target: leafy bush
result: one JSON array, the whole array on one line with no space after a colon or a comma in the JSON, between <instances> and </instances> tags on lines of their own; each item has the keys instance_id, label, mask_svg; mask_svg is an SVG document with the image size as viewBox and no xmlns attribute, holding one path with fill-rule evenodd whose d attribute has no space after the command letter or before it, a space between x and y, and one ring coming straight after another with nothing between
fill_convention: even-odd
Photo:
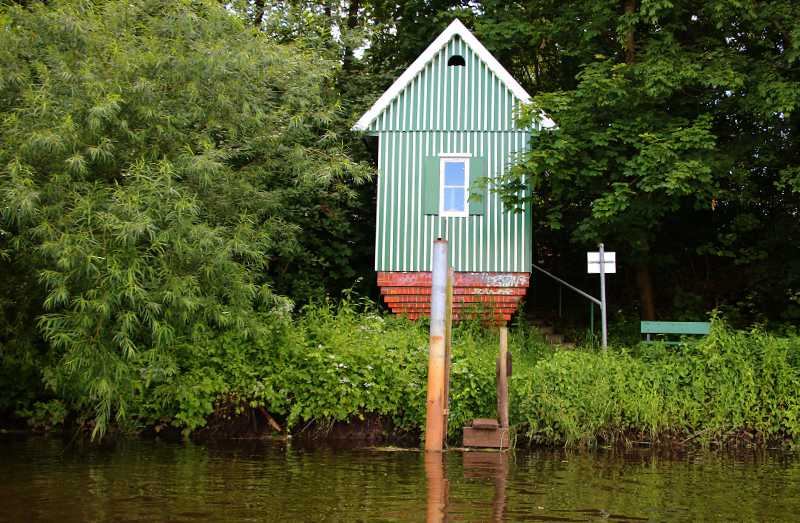
<instances>
[{"instance_id":1,"label":"leafy bush","mask_svg":"<svg viewBox=\"0 0 800 523\"><path fill-rule=\"evenodd\" d=\"M289 429L312 421L326 423L374 414L390 419L398 430L420 430L424 425L425 416L428 339L427 326L396 317L380 314L372 303L345 299L335 304L327 300L306 306L296 320L276 314L261 315L261 328L252 336L231 332L219 335L198 334L192 343L181 346L170 361L149 367L151 388L143 392L138 419L144 424L169 422L184 429L187 434L204 425L208 417L220 406L232 404L262 407L285 420ZM498 339L477 324L457 326L454 336L450 399L450 436L456 439L467 419L495 415L495 362ZM511 346L522 350L522 336L511 336Z\"/></svg>"},{"instance_id":2,"label":"leafy bush","mask_svg":"<svg viewBox=\"0 0 800 523\"><path fill-rule=\"evenodd\" d=\"M540 344L536 333L519 324L511 330L510 347L515 357L510 386L512 423L524 423L525 435L534 443L553 445L589 445L643 439L653 442L690 439L705 443L738 435L763 443L773 440L800 441L800 338L779 338L760 332L733 331L716 321L708 338L676 348L657 343L635 349L555 351ZM347 421L373 413L390 419L399 430L422 430L425 420L428 325L378 313L373 304L346 299L336 304L327 301L306 306L296 320L280 315L263 315L261 331L253 339L234 333L198 338L193 345L182 347L171 367L178 371L161 373L166 378L148 393L154 398L148 423L161 418L189 432L203 425L218 405L231 403L262 407L285 420L290 429L309 422ZM496 415L495 364L498 341L494 331L474 323L463 323L454 328L450 397L449 439L458 442L461 428L471 418Z\"/></svg>"},{"instance_id":3,"label":"leafy bush","mask_svg":"<svg viewBox=\"0 0 800 523\"><path fill-rule=\"evenodd\" d=\"M745 332L728 330L721 322L715 321L710 336L674 349L660 344L643 347L639 358L622 349L601 353L580 351L559 353L537 363L531 373L513 378L512 385L514 414L517 421L525 421L528 427L527 435L535 442L549 444L592 444L599 441L610 443L634 437L654 441L667 438L696 439L702 442L723 441L735 435L762 443L774 440L786 440L795 445L800 439L800 338L778 338L759 331Z\"/></svg>"},{"instance_id":4,"label":"leafy bush","mask_svg":"<svg viewBox=\"0 0 800 523\"><path fill-rule=\"evenodd\" d=\"M58 427L62 427L68 414L68 409L64 402L60 400L52 400L44 402L40 401L35 402L30 409L26 408L21 409L17 414L27 420L29 426L38 431L47 431L52 430Z\"/></svg>"},{"instance_id":5,"label":"leafy bush","mask_svg":"<svg viewBox=\"0 0 800 523\"><path fill-rule=\"evenodd\" d=\"M295 318L281 310L259 313L255 328L248 331L227 330L221 333L205 327L196 328L189 339L158 355L142 354L130 360L137 376L122 428L173 425L188 434L204 426L212 415L238 410L265 408L293 431L312 421L322 425L377 415L392 421L397 430L422 431L425 421L428 325L381 314L373 303L346 298L336 303L324 301L305 306ZM511 420L533 444L578 445L610 444L643 439L652 442L696 441L704 444L737 436L758 444L781 440L795 446L800 439L800 338L778 338L760 331L732 331L716 320L708 337L677 347L654 344L629 349L557 351L542 344L538 334L523 324L512 327L509 340L515 368L510 380ZM449 440L458 443L462 426L471 418L496 416L495 365L498 342L495 330L468 321L454 328L450 397ZM35 428L52 428L62 423L70 410L83 419L92 412L84 403L72 401L73 392L55 400L39 403L20 412Z\"/></svg>"},{"instance_id":6,"label":"leafy bush","mask_svg":"<svg viewBox=\"0 0 800 523\"><path fill-rule=\"evenodd\" d=\"M338 65L301 45L275 43L248 26L217 1L173 2L162 0L111 1L105 2L52 2L0 6L0 242L0 271L10 277L0 280L0 349L5 353L46 348L45 384L77 408L93 410L97 436L113 421L124 424L142 385L140 375L153 375L166 362L181 359L171 351L186 344L201 331L254 330L255 311L280 308L288 301L272 292L284 276L286 266L298 260L327 261L318 253L309 253L302 231L308 226L327 238L315 214L324 208L336 237L347 236L347 201L354 197L353 185L367 177L366 168L350 161L330 124L339 107L328 88ZM221 386L214 381L191 384L214 392ZM25 355L11 354L1 362L26 361ZM204 403L194 409L198 414L209 409ZM198 421L187 413L189 426Z\"/></svg>"}]
</instances>

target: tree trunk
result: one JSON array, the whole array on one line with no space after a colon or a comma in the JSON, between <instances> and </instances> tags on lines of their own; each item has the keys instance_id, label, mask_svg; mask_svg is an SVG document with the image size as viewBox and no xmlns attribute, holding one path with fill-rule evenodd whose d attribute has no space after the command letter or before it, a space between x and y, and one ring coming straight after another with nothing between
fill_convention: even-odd
<instances>
[{"instance_id":1,"label":"tree trunk","mask_svg":"<svg viewBox=\"0 0 800 523\"><path fill-rule=\"evenodd\" d=\"M253 24L255 28L260 28L263 22L265 11L265 0L254 0L254 15Z\"/></svg>"},{"instance_id":2,"label":"tree trunk","mask_svg":"<svg viewBox=\"0 0 800 523\"><path fill-rule=\"evenodd\" d=\"M637 282L639 290L643 320L655 320L655 302L653 288L652 278L649 266L642 264L637 267ZM626 64L630 65L634 63L636 50L635 32L634 28L630 28L625 34L625 56ZM634 13L636 8L636 0L625 0L624 9L626 15L630 15Z\"/></svg>"},{"instance_id":3,"label":"tree trunk","mask_svg":"<svg viewBox=\"0 0 800 523\"><path fill-rule=\"evenodd\" d=\"M360 6L360 0L351 0L347 13L346 26L348 33L353 30L358 26L358 14ZM354 50L349 43L345 45L343 56L343 72L349 72L352 68ZM342 35L346 37L350 35Z\"/></svg>"},{"instance_id":4,"label":"tree trunk","mask_svg":"<svg viewBox=\"0 0 800 523\"><path fill-rule=\"evenodd\" d=\"M640 298L642 309L642 320L655 320L655 302L652 279L650 268L646 265L639 265L637 268L637 282L639 289Z\"/></svg>"},{"instance_id":5,"label":"tree trunk","mask_svg":"<svg viewBox=\"0 0 800 523\"><path fill-rule=\"evenodd\" d=\"M635 39L635 30L632 28L625 33L625 47L626 63L630 65L634 63L635 59L636 44ZM626 15L634 14L636 7L636 0L625 0L624 10Z\"/></svg>"}]
</instances>

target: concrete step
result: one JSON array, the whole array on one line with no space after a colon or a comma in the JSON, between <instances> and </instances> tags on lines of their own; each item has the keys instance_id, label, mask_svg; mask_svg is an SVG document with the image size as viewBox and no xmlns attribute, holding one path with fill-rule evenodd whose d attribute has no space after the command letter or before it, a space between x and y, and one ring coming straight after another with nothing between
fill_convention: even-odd
<instances>
[{"instance_id":1,"label":"concrete step","mask_svg":"<svg viewBox=\"0 0 800 523\"><path fill-rule=\"evenodd\" d=\"M549 334L545 336L545 338L546 342L553 345L559 345L563 343L564 339L563 335L557 334Z\"/></svg>"},{"instance_id":2,"label":"concrete step","mask_svg":"<svg viewBox=\"0 0 800 523\"><path fill-rule=\"evenodd\" d=\"M497 419L487 418L480 418L474 419L471 423L471 427L478 430L494 430L499 428L499 423Z\"/></svg>"},{"instance_id":3,"label":"concrete step","mask_svg":"<svg viewBox=\"0 0 800 523\"><path fill-rule=\"evenodd\" d=\"M509 449L509 428L482 429L480 430L473 427L463 427L463 446L466 447L492 448Z\"/></svg>"},{"instance_id":4,"label":"concrete step","mask_svg":"<svg viewBox=\"0 0 800 523\"><path fill-rule=\"evenodd\" d=\"M568 349L574 349L575 345L574 343L565 341L565 337L561 334L557 333L553 324L553 320L549 320L538 315L536 318L530 322L542 336L544 336L546 343L562 347Z\"/></svg>"}]
</instances>

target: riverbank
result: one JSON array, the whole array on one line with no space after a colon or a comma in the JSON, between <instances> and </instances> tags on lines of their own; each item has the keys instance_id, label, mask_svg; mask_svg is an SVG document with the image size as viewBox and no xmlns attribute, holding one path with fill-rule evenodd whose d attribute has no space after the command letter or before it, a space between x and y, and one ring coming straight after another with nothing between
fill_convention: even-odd
<instances>
[{"instance_id":1,"label":"riverbank","mask_svg":"<svg viewBox=\"0 0 800 523\"><path fill-rule=\"evenodd\" d=\"M372 308L345 301L337 305L325 304L307 308L296 318L265 316L264 331L255 335L202 333L153 362L139 362L133 381L116 385L124 392L125 417L116 416L112 430L125 434L163 434L172 432L195 438L256 437L274 432L304 437L339 437L418 444L424 421L428 335L425 326L376 313ZM587 447L612 445L796 447L800 442L800 338L778 338L764 333L733 331L716 321L709 336L689 345L669 348L659 344L627 348L613 347L606 353L587 348L559 352L543 343L537 332L523 325L512 327L509 342L514 358L514 370L510 380L511 420L517 427L517 445ZM461 427L473 418L495 416L495 380L496 335L477 324L463 324L455 328L451 379L449 442L460 445ZM15 412L37 430L82 427L91 434L94 424L89 404L66 391L36 400Z\"/></svg>"}]
</instances>

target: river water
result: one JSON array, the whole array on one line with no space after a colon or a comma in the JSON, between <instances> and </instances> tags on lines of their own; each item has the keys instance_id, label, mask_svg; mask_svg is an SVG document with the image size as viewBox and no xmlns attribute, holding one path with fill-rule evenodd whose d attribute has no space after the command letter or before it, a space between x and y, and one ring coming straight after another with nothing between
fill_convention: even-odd
<instances>
[{"instance_id":1,"label":"river water","mask_svg":"<svg viewBox=\"0 0 800 523\"><path fill-rule=\"evenodd\" d=\"M290 521L800 521L800 459L786 453L735 454L696 453L668 456L647 451L610 451L578 452L518 450L510 453L453 452L427 456L422 452L368 449L304 448L295 443L244 441L204 445L131 440L100 448L51 438L3 436L0 440L0 521L112 522Z\"/></svg>"}]
</instances>

